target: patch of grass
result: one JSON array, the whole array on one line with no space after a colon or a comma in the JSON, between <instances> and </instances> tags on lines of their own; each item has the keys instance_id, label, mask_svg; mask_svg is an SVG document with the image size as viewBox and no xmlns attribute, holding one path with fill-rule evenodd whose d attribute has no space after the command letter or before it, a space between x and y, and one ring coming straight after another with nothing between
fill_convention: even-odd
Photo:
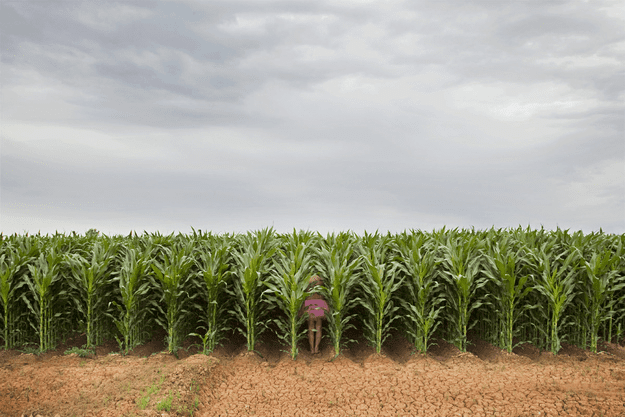
<instances>
[{"instance_id":1,"label":"patch of grass","mask_svg":"<svg viewBox=\"0 0 625 417\"><path fill-rule=\"evenodd\" d=\"M172 402L173 400L173 395L170 389L168 396L160 402L157 405L157 410L160 411L170 411Z\"/></svg>"},{"instance_id":2,"label":"patch of grass","mask_svg":"<svg viewBox=\"0 0 625 417\"><path fill-rule=\"evenodd\" d=\"M65 351L64 354L67 355L74 353L78 355L80 357L86 357L94 353L95 352L91 349L80 348L76 347L72 347L72 348Z\"/></svg>"},{"instance_id":3,"label":"patch of grass","mask_svg":"<svg viewBox=\"0 0 625 417\"><path fill-rule=\"evenodd\" d=\"M24 346L20 351L23 353L28 354L32 354L39 355L40 352L38 348L29 346Z\"/></svg>"},{"instance_id":4,"label":"patch of grass","mask_svg":"<svg viewBox=\"0 0 625 417\"><path fill-rule=\"evenodd\" d=\"M137 399L137 406L138 406L140 410L144 410L147 406L150 400L150 396L143 396L145 397L141 397L138 401Z\"/></svg>"},{"instance_id":5,"label":"patch of grass","mask_svg":"<svg viewBox=\"0 0 625 417\"><path fill-rule=\"evenodd\" d=\"M199 393L199 383L193 379L192 380L190 386L190 390L193 391L195 391L195 393Z\"/></svg>"},{"instance_id":6,"label":"patch of grass","mask_svg":"<svg viewBox=\"0 0 625 417\"><path fill-rule=\"evenodd\" d=\"M158 386L154 384L148 388L145 395L141 397L137 400L137 406L142 410L146 408L150 401L151 395L157 393L159 389L160 384L159 382L159 386Z\"/></svg>"}]
</instances>

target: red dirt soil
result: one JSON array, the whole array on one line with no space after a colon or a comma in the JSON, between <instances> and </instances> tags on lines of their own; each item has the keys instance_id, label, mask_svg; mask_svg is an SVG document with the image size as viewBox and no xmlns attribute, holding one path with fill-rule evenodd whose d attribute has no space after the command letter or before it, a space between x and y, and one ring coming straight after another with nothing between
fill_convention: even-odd
<instances>
[{"instance_id":1,"label":"red dirt soil","mask_svg":"<svg viewBox=\"0 0 625 417\"><path fill-rule=\"evenodd\" d=\"M231 331L225 341L210 356L198 355L195 347L179 351L179 359L164 352L163 334L156 335L152 342L139 347L126 356L112 353L118 350L116 342L109 342L97 348L95 356L85 358L62 354L68 348L86 343L84 335L69 341L54 351L37 356L13 350L0 352L0 416L201 416L584 416L625 416L625 347L612 344L601 344L602 353L595 354L567 345L556 356L527 345L517 347L511 355L487 343L471 337L467 354L440 339L429 349L427 357L413 353L413 348L399 332L393 331L378 355L357 332L347 336L358 341L344 349L339 357L333 360L334 352L325 330L319 354L311 355L306 337L299 345L299 356L292 362L286 346L268 331L262 334L254 352L247 352L244 337Z\"/></svg>"}]
</instances>

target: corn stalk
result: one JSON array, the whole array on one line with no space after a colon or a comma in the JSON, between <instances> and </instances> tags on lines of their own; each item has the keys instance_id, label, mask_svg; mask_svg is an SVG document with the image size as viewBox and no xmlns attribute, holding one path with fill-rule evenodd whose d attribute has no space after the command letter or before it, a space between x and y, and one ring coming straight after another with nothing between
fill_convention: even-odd
<instances>
[{"instance_id":1,"label":"corn stalk","mask_svg":"<svg viewBox=\"0 0 625 417\"><path fill-rule=\"evenodd\" d=\"M249 232L241 238L241 247L234 251L235 265L234 295L237 299L233 310L228 310L245 326L245 331L237 329L246 336L248 352L254 350L257 337L267 329L267 323L262 322L259 310L259 304L262 294L262 288L266 282L262 279L269 274L272 258L276 250L276 243L273 228L267 228L254 234ZM258 331L259 322L263 329Z\"/></svg>"},{"instance_id":2,"label":"corn stalk","mask_svg":"<svg viewBox=\"0 0 625 417\"><path fill-rule=\"evenodd\" d=\"M442 285L436 281L437 273L436 269L441 262L435 260L435 254L432 249L432 245L427 243L424 235L405 235L396 241L398 254L393 261L399 271L403 272L407 278L408 297L406 299L400 298L400 302L406 311L407 326L406 331L412 339L415 346L420 353L426 354L429 340L441 322L436 320L445 306L438 307L445 299Z\"/></svg>"},{"instance_id":3,"label":"corn stalk","mask_svg":"<svg viewBox=\"0 0 625 417\"><path fill-rule=\"evenodd\" d=\"M199 292L203 294L205 299L203 304L195 306L202 311L205 324L198 327L205 330L204 334L193 333L189 335L199 337L202 341L203 353L208 354L214 350L217 344L223 337L224 332L231 329L226 323L225 311L227 307L222 297L226 285L231 273L229 261L232 248L229 237L225 235L223 239L213 238L210 247L201 246L198 254L199 260L195 262L199 269L198 273L201 277Z\"/></svg>"},{"instance_id":4,"label":"corn stalk","mask_svg":"<svg viewBox=\"0 0 625 417\"><path fill-rule=\"evenodd\" d=\"M618 275L615 281L619 281L619 284L615 286L614 291L615 304L610 313L611 315L609 322L609 332L605 340L612 341L612 336L613 322L618 323L615 327L616 333L616 343L618 344L622 337L625 323L625 292L623 284L625 279L625 235L621 235L620 237L614 236L611 238L613 247L616 248L616 253L619 259L614 268L618 271Z\"/></svg>"},{"instance_id":5,"label":"corn stalk","mask_svg":"<svg viewBox=\"0 0 625 417\"><path fill-rule=\"evenodd\" d=\"M371 345L375 347L376 353L380 354L382 344L390 334L390 330L395 328L390 324L401 316L395 314L400 307L393 304L392 295L402 284L403 278L396 282L396 269L387 253L391 248L391 240L390 235L379 237L378 234L370 235L365 232L361 249L363 253L361 256L364 267L364 274L365 280L362 284L365 296L363 306L368 313L362 322L366 329L365 334Z\"/></svg>"},{"instance_id":6,"label":"corn stalk","mask_svg":"<svg viewBox=\"0 0 625 417\"><path fill-rule=\"evenodd\" d=\"M104 315L107 300L106 287L108 280L109 263L114 257L116 250L108 241L104 243L97 241L93 247L91 261L89 261L79 254L66 254L64 258L66 263L70 266L73 279L68 280L68 284L76 293L73 299L77 309L86 325L87 349L93 348L97 342L95 332Z\"/></svg>"},{"instance_id":7,"label":"corn stalk","mask_svg":"<svg viewBox=\"0 0 625 417\"><path fill-rule=\"evenodd\" d=\"M356 342L352 338L342 342L343 334L347 329L356 327L352 324L348 324L349 320L356 315L347 315L347 311L362 300L358 297L351 297L346 301L358 279L358 269L360 265L360 259L355 253L355 239L350 233L340 233L339 235L329 234L325 240L321 241L320 246L317 250L316 268L322 277L327 277L326 286L317 286L327 303L331 312L327 315L329 331L335 351L335 358L339 356L341 346L349 342Z\"/></svg>"},{"instance_id":8,"label":"corn stalk","mask_svg":"<svg viewBox=\"0 0 625 417\"><path fill-rule=\"evenodd\" d=\"M30 258L21 256L15 252L10 251L10 260L7 264L5 260L7 253L3 253L0 257L0 300L2 307L2 312L4 347L5 350L12 349L22 341L18 336L19 329L16 328L16 324L23 316L27 315L27 311L20 312L16 302L18 298L17 293L20 288L26 285L26 281L18 279L24 274L22 272Z\"/></svg>"},{"instance_id":9,"label":"corn stalk","mask_svg":"<svg viewBox=\"0 0 625 417\"><path fill-rule=\"evenodd\" d=\"M126 354L149 336L146 324L155 307L155 303L147 296L151 286L151 282L146 272L147 267L150 261L151 247L148 247L142 255L137 255L140 253L138 249L125 247L125 255L119 273L111 280L118 284L121 297L121 305L114 301L109 302L109 308L111 304L117 308L119 315L113 318L114 323L121 334L121 339L115 336L122 352Z\"/></svg>"},{"instance_id":10,"label":"corn stalk","mask_svg":"<svg viewBox=\"0 0 625 417\"><path fill-rule=\"evenodd\" d=\"M487 284L487 278L476 278L480 264L479 248L476 242L476 236L469 238L466 234L460 236L460 240L465 239L465 244L458 243L456 238L448 237L446 245L441 246L444 254L443 261L448 269L443 271L450 285L451 294L447 298L451 308L449 316L454 328L453 342L462 352L466 352L467 338L467 333L477 322L467 325L472 311L487 303L481 300L473 303L477 290Z\"/></svg>"},{"instance_id":11,"label":"corn stalk","mask_svg":"<svg viewBox=\"0 0 625 417\"><path fill-rule=\"evenodd\" d=\"M61 277L59 271L62 260L62 255L57 252L60 245L53 246L45 257L42 252L35 265L28 265L30 275L26 275L24 279L33 297L32 304L25 293L21 296L34 317L34 322L29 323L39 337L39 352L41 353L54 348L56 340L55 335L55 322L63 313L54 307L60 306L67 295L66 289L58 290L54 284L60 283Z\"/></svg>"},{"instance_id":12,"label":"corn stalk","mask_svg":"<svg viewBox=\"0 0 625 417\"><path fill-rule=\"evenodd\" d=\"M286 313L286 318L282 320L274 319L279 329L278 337L291 345L290 353L292 360L295 360L299 352L296 344L306 335L306 330L299 332L297 331L306 320L306 315L299 316L298 314L305 300L311 293L305 291L311 274L311 262L310 243L299 243L296 247L278 251L278 257L271 280L265 284L269 288L263 292L268 294L267 299Z\"/></svg>"},{"instance_id":13,"label":"corn stalk","mask_svg":"<svg viewBox=\"0 0 625 417\"><path fill-rule=\"evenodd\" d=\"M173 250L162 245L158 245L164 253L164 265L157 260L153 260L150 265L160 283L163 294L161 301L165 301L166 312L163 311L159 304L155 304L160 312L165 314L165 320L155 319L157 323L167 331L168 353L177 353L182 337L181 331L184 327L185 321L189 315L189 310L186 309L186 304L193 301L200 293L190 295L187 290L189 281L193 275L188 272L195 262L190 256L193 246L193 241L189 241L185 246L177 247Z\"/></svg>"},{"instance_id":14,"label":"corn stalk","mask_svg":"<svg viewBox=\"0 0 625 417\"><path fill-rule=\"evenodd\" d=\"M586 279L583 293L585 312L589 315L590 348L593 353L597 353L598 334L601 323L605 322L613 318L614 312L614 307L617 301L613 296L614 293L625 287L625 276L618 277L618 273L617 266L623 251L620 243L616 253L612 253L610 249L606 247L601 253L597 247L589 262L584 259L579 248L575 248L579 255L580 267L584 270Z\"/></svg>"},{"instance_id":15,"label":"corn stalk","mask_svg":"<svg viewBox=\"0 0 625 417\"><path fill-rule=\"evenodd\" d=\"M533 289L525 284L532 275L518 276L522 261L529 262L522 248L514 252L508 247L508 238L496 242L494 246L488 243L490 248L485 256L486 264L483 272L495 284L496 291L492 296L497 311L503 314L502 334L504 341L502 348L506 349L509 354L522 341L513 347L513 337L521 332L515 330L515 325L519 318L519 304Z\"/></svg>"},{"instance_id":16,"label":"corn stalk","mask_svg":"<svg viewBox=\"0 0 625 417\"><path fill-rule=\"evenodd\" d=\"M528 253L532 259L533 265L538 273L537 281L533 287L538 293L542 295L547 303L547 310L540 304L538 309L549 322L548 337L551 352L556 355L561 347L560 328L565 326L567 321L561 320L565 309L573 300L577 272L576 261L579 255L577 251L571 251L560 268L558 266L552 267L552 263L556 263L566 253L564 252L553 258L553 253L545 248L552 248L554 241L544 243L540 248L535 248ZM572 266L567 274L565 276L568 266ZM539 327L540 331L545 334L544 330Z\"/></svg>"}]
</instances>

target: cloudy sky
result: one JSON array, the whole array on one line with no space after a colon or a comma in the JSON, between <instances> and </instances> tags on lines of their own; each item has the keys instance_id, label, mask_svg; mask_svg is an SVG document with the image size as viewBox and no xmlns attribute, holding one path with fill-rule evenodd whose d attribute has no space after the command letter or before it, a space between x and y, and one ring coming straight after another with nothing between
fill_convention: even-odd
<instances>
[{"instance_id":1,"label":"cloudy sky","mask_svg":"<svg viewBox=\"0 0 625 417\"><path fill-rule=\"evenodd\" d=\"M522 227L625 233L625 7L621 0L403 1L330 0L326 1L65 1L4 0L0 3L1 67L1 169L0 220L2 233L83 233L92 227L110 235L131 232L192 233L191 227L216 232L245 232L271 226L281 233L298 229L318 231L399 232L412 229Z\"/></svg>"}]
</instances>

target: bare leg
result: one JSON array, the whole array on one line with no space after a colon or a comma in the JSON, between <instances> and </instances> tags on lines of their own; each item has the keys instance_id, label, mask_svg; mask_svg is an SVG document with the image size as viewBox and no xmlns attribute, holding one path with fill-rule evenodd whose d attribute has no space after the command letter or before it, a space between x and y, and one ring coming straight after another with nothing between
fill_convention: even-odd
<instances>
[{"instance_id":1,"label":"bare leg","mask_svg":"<svg viewBox=\"0 0 625 417\"><path fill-rule=\"evenodd\" d=\"M309 317L309 339L310 349L311 353L315 353L314 350L314 336L314 320L310 314Z\"/></svg>"},{"instance_id":2,"label":"bare leg","mask_svg":"<svg viewBox=\"0 0 625 417\"><path fill-rule=\"evenodd\" d=\"M314 353L319 353L319 346L322 336L322 319L323 318L319 317L316 320L316 337L315 348Z\"/></svg>"}]
</instances>

